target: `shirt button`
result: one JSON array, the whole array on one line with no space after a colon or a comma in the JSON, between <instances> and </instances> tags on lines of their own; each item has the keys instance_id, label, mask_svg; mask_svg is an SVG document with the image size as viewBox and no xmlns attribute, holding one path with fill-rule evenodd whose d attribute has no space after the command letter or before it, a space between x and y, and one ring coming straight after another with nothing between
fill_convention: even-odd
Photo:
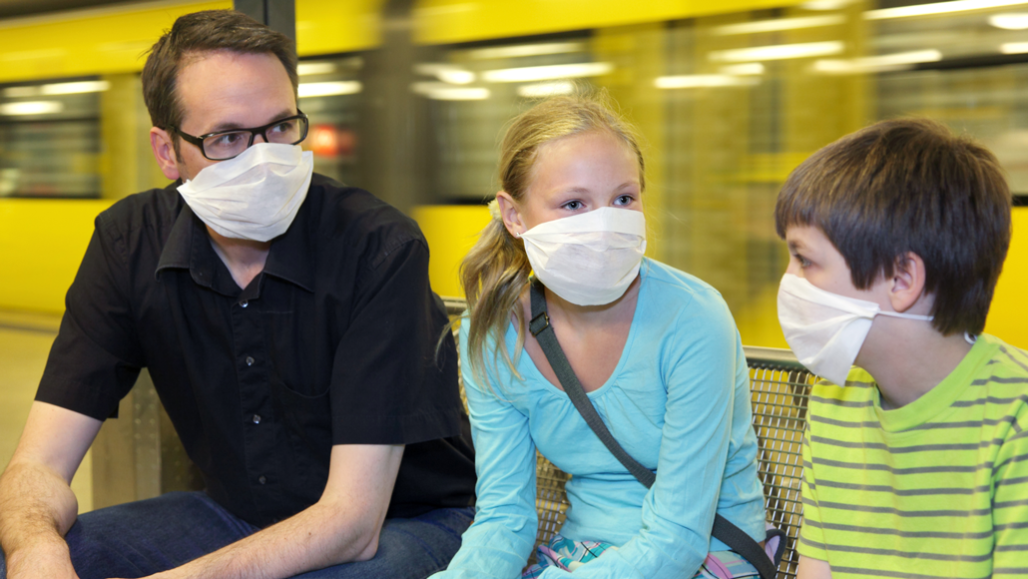
<instances>
[{"instance_id":1,"label":"shirt button","mask_svg":"<svg viewBox=\"0 0 1028 579\"><path fill-rule=\"evenodd\" d=\"M247 356L247 358L245 360L247 366L252 366L255 361L253 357L249 356Z\"/></svg>"},{"instance_id":2,"label":"shirt button","mask_svg":"<svg viewBox=\"0 0 1028 579\"><path fill-rule=\"evenodd\" d=\"M258 482L262 485L266 484L266 477L262 475L258 478Z\"/></svg>"},{"instance_id":3,"label":"shirt button","mask_svg":"<svg viewBox=\"0 0 1028 579\"><path fill-rule=\"evenodd\" d=\"M252 422L255 424L260 424L262 418L259 414L254 414L252 417Z\"/></svg>"},{"instance_id":4,"label":"shirt button","mask_svg":"<svg viewBox=\"0 0 1028 579\"><path fill-rule=\"evenodd\" d=\"M239 306L242 308L247 308L248 304L248 301L246 300L241 300L243 301L239 302Z\"/></svg>"}]
</instances>

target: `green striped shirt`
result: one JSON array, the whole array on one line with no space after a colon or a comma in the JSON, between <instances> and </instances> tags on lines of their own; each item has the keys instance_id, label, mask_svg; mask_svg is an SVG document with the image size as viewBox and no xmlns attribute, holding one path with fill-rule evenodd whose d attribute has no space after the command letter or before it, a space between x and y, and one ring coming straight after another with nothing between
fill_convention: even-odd
<instances>
[{"instance_id":1,"label":"green striped shirt","mask_svg":"<svg viewBox=\"0 0 1028 579\"><path fill-rule=\"evenodd\" d=\"M834 579L853 577L937 578L972 578L1028 576L1028 427L1028 355L992 336L982 335L961 363L945 380L913 403L894 410L882 411L879 392L868 373L854 367L844 388L829 384L815 385L811 395L803 451L804 470L803 485L804 518L798 549L801 555L829 562Z\"/></svg>"}]
</instances>

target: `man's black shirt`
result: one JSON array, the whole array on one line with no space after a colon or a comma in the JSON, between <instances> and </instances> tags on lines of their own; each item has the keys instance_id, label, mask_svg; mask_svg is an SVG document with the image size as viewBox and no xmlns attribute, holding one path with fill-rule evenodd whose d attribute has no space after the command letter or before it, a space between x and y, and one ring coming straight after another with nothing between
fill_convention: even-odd
<instances>
[{"instance_id":1,"label":"man's black shirt","mask_svg":"<svg viewBox=\"0 0 1028 579\"><path fill-rule=\"evenodd\" d=\"M336 444L406 444L387 517L411 517L439 507L462 507L471 504L474 488L473 455L457 388L455 347L449 334L438 348L448 317L427 283L428 247L415 222L368 193L315 174L306 199L287 233L273 240L264 271L241 290L214 250L204 224L194 215L173 186L126 197L98 216L93 236L66 300L66 312L35 398L102 420L110 416L146 366L189 455L203 473L209 494L236 516L262 528L316 503L326 485L331 447Z\"/></svg>"}]
</instances>

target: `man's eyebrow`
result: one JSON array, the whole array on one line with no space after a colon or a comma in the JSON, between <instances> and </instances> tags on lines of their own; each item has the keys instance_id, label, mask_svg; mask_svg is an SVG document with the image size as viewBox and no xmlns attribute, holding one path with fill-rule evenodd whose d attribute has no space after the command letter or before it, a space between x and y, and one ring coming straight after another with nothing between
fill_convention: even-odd
<instances>
[{"instance_id":1,"label":"man's eyebrow","mask_svg":"<svg viewBox=\"0 0 1028 579\"><path fill-rule=\"evenodd\" d=\"M255 128L253 127L245 127L238 123L229 121L216 124L208 133L219 132L224 131ZM278 114L271 117L268 121L268 123L274 123L275 121L296 115L297 113L289 109L286 109Z\"/></svg>"}]
</instances>

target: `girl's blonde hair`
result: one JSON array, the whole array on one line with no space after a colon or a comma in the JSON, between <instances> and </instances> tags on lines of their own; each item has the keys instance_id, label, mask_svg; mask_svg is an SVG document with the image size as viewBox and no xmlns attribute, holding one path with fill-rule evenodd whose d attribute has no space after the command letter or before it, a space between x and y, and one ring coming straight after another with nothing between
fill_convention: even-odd
<instances>
[{"instance_id":1,"label":"girl's blonde hair","mask_svg":"<svg viewBox=\"0 0 1028 579\"><path fill-rule=\"evenodd\" d=\"M467 345L472 371L485 382L485 350L487 339L492 336L495 342L494 361L501 355L514 374L518 375L516 364L525 343L525 319L518 299L528 284L531 268L521 239L514 238L505 228L495 200L490 203L491 220L461 265L460 276L467 301L470 320ZM592 95L581 94L550 97L514 118L509 125L502 142L499 169L500 185L517 203L521 202L530 183L537 152L542 145L566 137L591 131L605 131L619 139L635 153L638 160L640 185L644 188L644 163L638 138L633 127L622 118L605 92ZM513 359L505 344L504 333L513 312L518 335Z\"/></svg>"}]
</instances>

